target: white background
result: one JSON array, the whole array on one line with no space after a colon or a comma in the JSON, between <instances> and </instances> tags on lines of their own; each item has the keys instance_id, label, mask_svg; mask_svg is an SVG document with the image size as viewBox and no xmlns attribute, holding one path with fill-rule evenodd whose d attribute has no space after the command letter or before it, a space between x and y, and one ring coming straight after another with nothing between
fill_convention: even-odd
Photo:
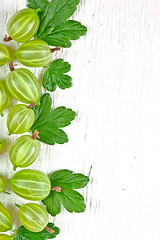
<instances>
[{"instance_id":1,"label":"white background","mask_svg":"<svg viewBox=\"0 0 160 240\"><path fill-rule=\"evenodd\" d=\"M53 107L64 106L69 107L77 112L77 117L73 124L65 129L70 139L69 143L62 145L48 146L43 143L40 157L31 167L49 173L54 170L65 168L88 175L90 171L90 184L80 192L84 194L87 206L85 213L81 214L71 214L64 210L54 219L55 224L60 227L61 233L56 240L125 240L160 239L160 133L160 0L82 0L73 19L79 20L88 27L87 35L74 43L70 49L64 49L54 55L53 59L62 58L71 63L72 67L70 74L73 78L73 87L64 91L57 89L53 95ZM0 44L6 32L5 26L8 20L16 11L26 7L26 0L0 0ZM0 200L7 206L13 217L15 229L20 223L17 219L18 210L13 207L15 201L20 204L25 202L14 194L10 196L2 194ZM0 157L0 173L8 178L14 174L8 157L8 149ZM6 117L0 120L0 139L6 139L9 146L18 136L9 137L5 123ZM4 80L9 70L7 65L0 68L0 78ZM40 78L42 74L42 69L31 70ZM14 49L18 46L14 41L6 45ZM5 111L5 116L9 112Z\"/></svg>"}]
</instances>

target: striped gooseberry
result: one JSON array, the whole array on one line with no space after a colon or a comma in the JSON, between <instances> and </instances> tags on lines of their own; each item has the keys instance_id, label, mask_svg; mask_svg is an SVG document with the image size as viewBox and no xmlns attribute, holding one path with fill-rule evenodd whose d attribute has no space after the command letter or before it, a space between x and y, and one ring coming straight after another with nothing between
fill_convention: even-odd
<instances>
[{"instance_id":1,"label":"striped gooseberry","mask_svg":"<svg viewBox=\"0 0 160 240\"><path fill-rule=\"evenodd\" d=\"M0 193L2 193L11 194L5 191L4 190L4 179L3 181L2 177L0 177Z\"/></svg>"},{"instance_id":2,"label":"striped gooseberry","mask_svg":"<svg viewBox=\"0 0 160 240\"><path fill-rule=\"evenodd\" d=\"M12 219L8 211L4 205L0 202L0 232L5 232L12 229Z\"/></svg>"},{"instance_id":3,"label":"striped gooseberry","mask_svg":"<svg viewBox=\"0 0 160 240\"><path fill-rule=\"evenodd\" d=\"M0 193L2 193L11 194L5 191L4 190L4 179L3 181L2 177L0 177Z\"/></svg>"},{"instance_id":4,"label":"striped gooseberry","mask_svg":"<svg viewBox=\"0 0 160 240\"><path fill-rule=\"evenodd\" d=\"M14 54L21 64L22 64L29 67L42 67L46 65L51 61L52 57L52 51L47 43L41 40L37 40L32 40L25 43L20 46Z\"/></svg>"},{"instance_id":5,"label":"striped gooseberry","mask_svg":"<svg viewBox=\"0 0 160 240\"><path fill-rule=\"evenodd\" d=\"M4 140L0 140L0 151L1 151L6 143Z\"/></svg>"},{"instance_id":6,"label":"striped gooseberry","mask_svg":"<svg viewBox=\"0 0 160 240\"><path fill-rule=\"evenodd\" d=\"M3 116L3 110L7 108L9 104L9 95L5 86L4 82L1 80L0 81L0 115Z\"/></svg>"},{"instance_id":7,"label":"striped gooseberry","mask_svg":"<svg viewBox=\"0 0 160 240\"><path fill-rule=\"evenodd\" d=\"M15 105L9 112L9 113L7 117L7 126L9 131L9 135L14 134L21 134L27 132L25 131L29 131L33 124L35 120L35 115L33 110L31 109L32 105L29 106L29 107L23 104L17 104L19 105Z\"/></svg>"},{"instance_id":8,"label":"striped gooseberry","mask_svg":"<svg viewBox=\"0 0 160 240\"><path fill-rule=\"evenodd\" d=\"M24 68L14 69L12 62L11 63L11 71L7 76L5 82L5 84L9 93L11 94L11 96L24 103L29 104L33 103L34 102L38 104L41 96L41 86L38 80L32 72Z\"/></svg>"},{"instance_id":9,"label":"striped gooseberry","mask_svg":"<svg viewBox=\"0 0 160 240\"><path fill-rule=\"evenodd\" d=\"M0 176L0 193L4 192L4 182L2 178Z\"/></svg>"},{"instance_id":10,"label":"striped gooseberry","mask_svg":"<svg viewBox=\"0 0 160 240\"><path fill-rule=\"evenodd\" d=\"M9 155L11 163L13 164L13 168L15 171L17 167L19 167L24 168L29 166L36 160L40 153L41 147L40 142L36 139L38 136L38 131L36 130L33 134L32 136L28 135L26 135L22 136L15 141L12 145L9 151Z\"/></svg>"},{"instance_id":11,"label":"striped gooseberry","mask_svg":"<svg viewBox=\"0 0 160 240\"><path fill-rule=\"evenodd\" d=\"M2 178L0 176L0 193L4 192L4 182Z\"/></svg>"},{"instance_id":12,"label":"striped gooseberry","mask_svg":"<svg viewBox=\"0 0 160 240\"><path fill-rule=\"evenodd\" d=\"M44 199L49 195L51 188L51 183L49 177L44 173L40 171L36 170L35 170L25 169L27 170L22 170L14 174L14 176L10 179L8 181L12 190L19 196L25 199L33 201L39 201Z\"/></svg>"},{"instance_id":13,"label":"striped gooseberry","mask_svg":"<svg viewBox=\"0 0 160 240\"><path fill-rule=\"evenodd\" d=\"M46 210L41 206L37 204L33 203L27 203L26 205L20 206L16 204L16 206L20 208L19 213L19 218L23 226L28 230L32 232L39 232L45 229L49 221L49 216Z\"/></svg>"},{"instance_id":14,"label":"striped gooseberry","mask_svg":"<svg viewBox=\"0 0 160 240\"><path fill-rule=\"evenodd\" d=\"M12 60L10 57L8 49L4 46L5 45L0 44L0 66L1 66L7 63L7 62Z\"/></svg>"},{"instance_id":15,"label":"striped gooseberry","mask_svg":"<svg viewBox=\"0 0 160 240\"><path fill-rule=\"evenodd\" d=\"M12 240L16 237L15 236L11 237L5 234L0 234L0 240Z\"/></svg>"},{"instance_id":16,"label":"striped gooseberry","mask_svg":"<svg viewBox=\"0 0 160 240\"><path fill-rule=\"evenodd\" d=\"M13 237L11 237L5 234L0 234L0 240L13 240L14 239L14 235Z\"/></svg>"},{"instance_id":17,"label":"striped gooseberry","mask_svg":"<svg viewBox=\"0 0 160 240\"><path fill-rule=\"evenodd\" d=\"M7 41L14 40L20 43L23 43L31 39L37 33L40 23L40 21L37 13L39 10L38 8L37 10L31 9L24 9L19 11L11 17L7 24L7 31L9 35L9 38L6 37L4 40Z\"/></svg>"}]
</instances>

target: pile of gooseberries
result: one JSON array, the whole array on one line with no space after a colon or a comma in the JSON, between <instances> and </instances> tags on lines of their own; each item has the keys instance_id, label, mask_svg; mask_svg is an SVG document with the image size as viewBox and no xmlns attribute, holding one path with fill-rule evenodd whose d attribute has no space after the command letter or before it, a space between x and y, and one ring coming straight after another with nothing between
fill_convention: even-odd
<instances>
[{"instance_id":1,"label":"pile of gooseberries","mask_svg":"<svg viewBox=\"0 0 160 240\"><path fill-rule=\"evenodd\" d=\"M37 32L40 24L38 13L39 9L35 10L31 9L23 9L12 16L7 25L7 29L9 37L5 36L4 41L8 42L12 40L22 43L14 54L11 56L6 46L0 44L0 67L8 62L9 62L10 73L6 77L5 81L0 80L0 115L3 116L3 112L9 105L10 96L23 103L12 107L7 117L7 126L9 135L14 134L21 134L30 130L35 120L35 112L32 110L33 106L40 104L41 92L41 86L39 81L32 72L24 68L15 69L13 62L15 58L23 65L29 67L42 67L51 62L53 49L45 42L37 39L31 40ZM40 171L27 169L28 170L22 170L14 174L12 178L8 180L11 188L16 194L22 198L33 201L39 201L45 199L49 194L51 190L51 183L49 177L44 173ZM28 167L36 160L40 153L41 147L40 142L36 139L39 138L37 129L32 136L28 135L24 135L20 137L10 146L9 155L10 160L13 165L13 170L16 170L17 167L22 168ZM19 209L19 218L24 227L31 232L39 232L45 229L52 234L54 232L47 227L49 216L46 210L40 205L33 203L28 203L22 206L16 205ZM8 211L2 203L0 203L0 232L5 232L12 229L12 219ZM1 233L0 239L6 240L15 238ZM4 182L0 177L0 192L4 192ZM0 151L4 142L5 141L0 141Z\"/></svg>"}]
</instances>

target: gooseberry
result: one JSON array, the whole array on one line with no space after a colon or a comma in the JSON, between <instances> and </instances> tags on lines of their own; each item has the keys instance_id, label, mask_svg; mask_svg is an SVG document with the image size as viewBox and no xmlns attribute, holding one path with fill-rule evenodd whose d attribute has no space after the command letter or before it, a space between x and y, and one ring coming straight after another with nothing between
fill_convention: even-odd
<instances>
[{"instance_id":1,"label":"gooseberry","mask_svg":"<svg viewBox=\"0 0 160 240\"><path fill-rule=\"evenodd\" d=\"M4 46L5 45L0 44L0 66L1 66L7 63L7 62L12 60L10 57L8 49Z\"/></svg>"},{"instance_id":2,"label":"gooseberry","mask_svg":"<svg viewBox=\"0 0 160 240\"><path fill-rule=\"evenodd\" d=\"M0 193L2 193L2 192L7 194L11 194L5 191L4 190L4 179L3 181L2 177L0 177Z\"/></svg>"},{"instance_id":3,"label":"gooseberry","mask_svg":"<svg viewBox=\"0 0 160 240\"><path fill-rule=\"evenodd\" d=\"M4 82L1 80L0 81L0 115L3 116L3 110L7 108L9 104L9 95L6 89Z\"/></svg>"},{"instance_id":4,"label":"gooseberry","mask_svg":"<svg viewBox=\"0 0 160 240\"><path fill-rule=\"evenodd\" d=\"M19 11L11 17L7 24L7 31L10 37L3 39L6 41L12 40L12 39L20 43L23 43L29 40L33 37L34 37L38 30L40 23L40 21L37 13L39 9L38 10L30 9L24 9Z\"/></svg>"},{"instance_id":5,"label":"gooseberry","mask_svg":"<svg viewBox=\"0 0 160 240\"><path fill-rule=\"evenodd\" d=\"M26 66L31 67L42 67L46 65L51 61L52 57L52 51L47 43L41 40L37 40L32 40L25 43L21 45L18 49L14 54L19 61L21 63Z\"/></svg>"},{"instance_id":6,"label":"gooseberry","mask_svg":"<svg viewBox=\"0 0 160 240\"><path fill-rule=\"evenodd\" d=\"M6 142L4 140L0 140L0 152L2 150L4 145L5 145Z\"/></svg>"},{"instance_id":7,"label":"gooseberry","mask_svg":"<svg viewBox=\"0 0 160 240\"><path fill-rule=\"evenodd\" d=\"M12 229L12 219L8 211L4 205L0 202L0 232L5 232Z\"/></svg>"},{"instance_id":8,"label":"gooseberry","mask_svg":"<svg viewBox=\"0 0 160 240\"><path fill-rule=\"evenodd\" d=\"M45 229L49 221L49 216L46 210L41 206L37 204L33 203L27 203L26 205L20 206L16 204L16 206L20 208L19 213L19 217L22 224L26 229L32 232L39 232Z\"/></svg>"},{"instance_id":9,"label":"gooseberry","mask_svg":"<svg viewBox=\"0 0 160 240\"><path fill-rule=\"evenodd\" d=\"M13 169L16 170L17 166L18 167L24 168L29 166L36 160L40 153L41 147L40 143L37 139L36 141L36 137L38 137L38 130L37 132L35 131L36 132L32 135L34 136L26 135L22 136L15 141L12 145L9 151L9 154L10 160L13 165Z\"/></svg>"},{"instance_id":10,"label":"gooseberry","mask_svg":"<svg viewBox=\"0 0 160 240\"><path fill-rule=\"evenodd\" d=\"M14 238L15 237L11 237L5 234L0 234L0 240L13 240Z\"/></svg>"},{"instance_id":11,"label":"gooseberry","mask_svg":"<svg viewBox=\"0 0 160 240\"><path fill-rule=\"evenodd\" d=\"M29 107L23 104L17 104L19 105L15 105L10 111L7 117L7 126L9 131L9 135L14 134L21 134L27 132L25 131L29 131L33 124L35 120L35 115L33 110Z\"/></svg>"},{"instance_id":12,"label":"gooseberry","mask_svg":"<svg viewBox=\"0 0 160 240\"><path fill-rule=\"evenodd\" d=\"M16 69L11 71L6 78L5 83L8 91L11 95L11 96L24 103L29 104L36 102L38 105L41 95L41 86L38 80L32 72L26 69L22 68L18 69Z\"/></svg>"},{"instance_id":13,"label":"gooseberry","mask_svg":"<svg viewBox=\"0 0 160 240\"><path fill-rule=\"evenodd\" d=\"M14 174L14 176L10 179L8 181L10 184L11 189L19 196L25 199L33 201L39 201L44 199L49 195L51 188L51 183L48 176L44 173L40 171L36 170L25 169L27 170L22 170Z\"/></svg>"}]
</instances>

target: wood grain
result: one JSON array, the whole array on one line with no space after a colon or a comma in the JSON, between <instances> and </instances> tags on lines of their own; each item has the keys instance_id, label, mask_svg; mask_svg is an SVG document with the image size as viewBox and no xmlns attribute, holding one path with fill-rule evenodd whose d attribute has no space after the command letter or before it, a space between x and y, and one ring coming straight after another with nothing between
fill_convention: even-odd
<instances>
[{"instance_id":1,"label":"wood grain","mask_svg":"<svg viewBox=\"0 0 160 240\"><path fill-rule=\"evenodd\" d=\"M72 125L66 128L70 141L64 145L49 146L42 144L42 152L37 162L33 164L32 168L40 169L48 173L54 170L66 168L89 175L91 180L87 188L81 191L85 196L87 208L84 214L70 214L63 209L62 213L54 219L55 224L61 228L61 233L56 239L75 240L107 240L135 240L150 239L159 240L160 236L160 143L160 0L81 0L81 4L73 18L78 20L88 27L87 35L74 43L70 49L64 49L56 55L52 59L63 58L71 63L72 67L70 74L73 78L73 88L64 91L57 89L53 95L53 107L64 106L69 107L77 112L77 119ZM6 32L5 27L7 21L16 11L26 6L26 0L0 0L0 42L2 43L3 37ZM19 204L25 202L13 194L9 196L1 195L0 199L10 210L15 221L15 228L19 223L17 219L17 211L13 206L14 200ZM8 157L8 149L0 157L0 173L7 178L13 175L12 167ZM5 123L6 117L0 120L0 138L7 140L9 146L18 136L8 137ZM8 70L8 66L0 67L1 79L4 80ZM37 77L41 77L42 69L32 69ZM17 43L13 42L8 45L12 50L18 47Z\"/></svg>"}]
</instances>

